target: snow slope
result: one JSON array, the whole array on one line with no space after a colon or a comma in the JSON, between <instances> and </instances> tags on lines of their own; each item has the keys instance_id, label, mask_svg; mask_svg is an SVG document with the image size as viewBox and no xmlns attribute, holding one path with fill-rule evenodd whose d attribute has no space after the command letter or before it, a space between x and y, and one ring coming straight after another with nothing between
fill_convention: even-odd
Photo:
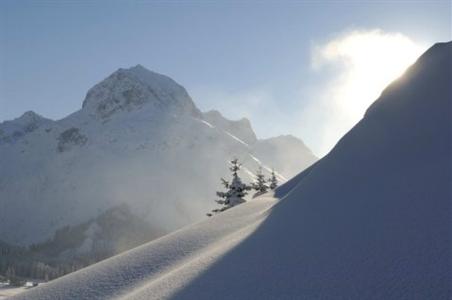
<instances>
[{"instance_id":1,"label":"snow slope","mask_svg":"<svg viewBox=\"0 0 452 300\"><path fill-rule=\"evenodd\" d=\"M56 280L45 286L20 295L14 299L94 299L107 298L130 299L433 299L451 299L451 173L452 153L451 149L452 67L452 43L442 43L432 47L399 79L386 88L379 99L369 108L365 116L336 146L327 156L280 188L277 194L281 200L277 202L269 195L254 200L204 222L193 225L128 252Z\"/></svg>"},{"instance_id":2,"label":"snow slope","mask_svg":"<svg viewBox=\"0 0 452 300\"><path fill-rule=\"evenodd\" d=\"M85 98L82 109L58 121L45 119L31 112L26 112L21 118L0 123L0 239L11 244L27 245L44 241L52 237L56 230L68 225L76 226L95 218L112 208L126 203L135 215L149 222L151 226L167 232L201 219L215 206L215 191L221 188L220 177L229 175L227 161L237 156L251 172L255 172L259 164L249 156L266 141L257 139L248 120L233 121L223 118L219 112L202 114L197 108L185 89L169 77L148 70L139 65L128 69L120 69L90 89ZM266 165L273 167L287 177L292 176L317 159L299 139L292 149L301 153L300 158L290 164L284 160L285 149L260 158Z\"/></svg>"},{"instance_id":3,"label":"snow slope","mask_svg":"<svg viewBox=\"0 0 452 300\"><path fill-rule=\"evenodd\" d=\"M150 243L136 248L125 253L103 261L95 265L48 283L44 288L36 288L30 293L21 294L18 299L95 299L121 297L144 297L144 299L160 299L167 296L171 290L176 290L184 286L190 278L194 278L201 273L213 262L221 257L225 251L232 248L254 231L265 218L270 207L277 202L273 197L263 197L257 201L253 200L241 205L239 209L231 209L219 215L202 222L188 226ZM148 292L152 286L152 292Z\"/></svg>"}]
</instances>

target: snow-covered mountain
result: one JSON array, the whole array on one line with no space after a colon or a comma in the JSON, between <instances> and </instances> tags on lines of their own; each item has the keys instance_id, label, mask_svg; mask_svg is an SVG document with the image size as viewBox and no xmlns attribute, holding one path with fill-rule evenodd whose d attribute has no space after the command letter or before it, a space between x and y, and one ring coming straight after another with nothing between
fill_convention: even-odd
<instances>
[{"instance_id":1,"label":"snow-covered mountain","mask_svg":"<svg viewBox=\"0 0 452 300\"><path fill-rule=\"evenodd\" d=\"M248 120L231 121L226 119L218 112L202 113L195 105L185 89L169 77L155 73L138 65L128 69L120 69L89 90L80 110L58 121L45 119L32 112L27 112L21 118L0 123L0 239L10 244L25 245L44 241L52 237L56 230L68 225L74 226L95 218L109 209L125 204L129 206L133 213L164 233L205 217L205 213L213 209L216 189L220 188L220 176L227 176L227 161L235 156L245 164L245 176L251 176L261 163L268 169L274 167L280 174L280 180L293 175L317 159L299 139L294 142L290 151L298 151L300 158L290 163L284 160L285 150L261 152L266 149L266 141L257 139Z\"/></svg>"},{"instance_id":2,"label":"snow-covered mountain","mask_svg":"<svg viewBox=\"0 0 452 300\"><path fill-rule=\"evenodd\" d=\"M15 299L98 299L102 298L139 299L426 299L450 299L452 294L451 281L451 233L452 93L452 42L434 45L400 78L387 87L358 124L344 136L330 153L315 164L279 188L275 196L264 195L210 219L187 227L157 240L59 279L20 295Z\"/></svg>"},{"instance_id":3,"label":"snow-covered mountain","mask_svg":"<svg viewBox=\"0 0 452 300\"><path fill-rule=\"evenodd\" d=\"M41 116L37 114L32 111L27 111L22 116L11 121L6 121L0 124L0 143L13 143L18 140L25 135L32 132L38 128L52 123L52 121Z\"/></svg>"}]
</instances>

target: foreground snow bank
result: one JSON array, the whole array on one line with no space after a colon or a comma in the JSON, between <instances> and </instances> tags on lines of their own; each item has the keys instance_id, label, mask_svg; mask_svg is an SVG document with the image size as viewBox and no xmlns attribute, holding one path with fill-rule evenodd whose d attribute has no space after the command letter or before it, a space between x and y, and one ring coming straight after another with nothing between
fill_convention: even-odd
<instances>
[{"instance_id":1,"label":"foreground snow bank","mask_svg":"<svg viewBox=\"0 0 452 300\"><path fill-rule=\"evenodd\" d=\"M190 226L132 250L66 276L49 283L43 288L38 287L17 296L17 299L94 299L120 297L143 299L161 299L167 297L186 285L191 280L204 271L230 249L238 244L256 229L266 217L269 209L277 202L273 197L267 196L248 202L202 222Z\"/></svg>"},{"instance_id":2,"label":"foreground snow bank","mask_svg":"<svg viewBox=\"0 0 452 300\"><path fill-rule=\"evenodd\" d=\"M451 195L452 132L451 123L452 101L452 43L436 45L424 54L406 75L389 86L367 112L365 116L336 146L328 155L281 187L276 194L282 199L276 206L273 198L257 198L252 202L241 205L207 221L189 227L143 246L20 295L17 299L86 299L109 298L144 299L342 299L451 299Z\"/></svg>"}]
</instances>

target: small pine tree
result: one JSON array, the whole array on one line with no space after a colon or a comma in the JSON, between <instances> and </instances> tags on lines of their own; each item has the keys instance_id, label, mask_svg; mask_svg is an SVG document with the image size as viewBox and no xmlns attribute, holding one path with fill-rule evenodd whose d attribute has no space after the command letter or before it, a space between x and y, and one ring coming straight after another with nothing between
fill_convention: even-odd
<instances>
[{"instance_id":1,"label":"small pine tree","mask_svg":"<svg viewBox=\"0 0 452 300\"><path fill-rule=\"evenodd\" d=\"M238 159L233 159L230 163L231 165L229 169L232 173L232 181L230 182L221 177L222 183L227 190L226 192L217 191L217 196L222 199L214 200L223 207L216 209L212 210L212 213L207 213L207 216L211 216L215 213L219 213L244 202L246 202L243 198L251 188L242 182L240 177L238 175L238 171L240 170L241 164L239 164Z\"/></svg>"},{"instance_id":2,"label":"small pine tree","mask_svg":"<svg viewBox=\"0 0 452 300\"><path fill-rule=\"evenodd\" d=\"M269 186L271 190L274 190L278 185L278 181L275 174L274 170L272 170L271 177L269 180L270 185Z\"/></svg>"},{"instance_id":3,"label":"small pine tree","mask_svg":"<svg viewBox=\"0 0 452 300\"><path fill-rule=\"evenodd\" d=\"M253 197L255 197L264 193L267 192L267 191L269 187L266 183L265 175L264 175L262 171L262 167L259 167L258 171L256 173L256 181L252 184L252 188L257 191L256 192Z\"/></svg>"}]
</instances>

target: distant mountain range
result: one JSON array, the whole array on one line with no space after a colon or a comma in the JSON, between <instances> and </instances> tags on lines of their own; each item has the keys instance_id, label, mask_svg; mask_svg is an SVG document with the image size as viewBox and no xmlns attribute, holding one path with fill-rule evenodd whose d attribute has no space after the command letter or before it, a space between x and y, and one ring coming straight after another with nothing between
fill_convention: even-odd
<instances>
[{"instance_id":1,"label":"distant mountain range","mask_svg":"<svg viewBox=\"0 0 452 300\"><path fill-rule=\"evenodd\" d=\"M231 209L206 221L189 226L169 235L19 295L14 299L91 299L96 298L147 299L445 299L450 299L452 292L451 248L452 152L452 42L434 45L407 70L406 74L389 85L369 108L362 120L341 139L329 154L279 188L275 196L268 194Z\"/></svg>"},{"instance_id":2,"label":"distant mountain range","mask_svg":"<svg viewBox=\"0 0 452 300\"><path fill-rule=\"evenodd\" d=\"M0 240L11 245L28 245L52 241L56 231L69 226L82 230L86 224L113 209L126 207L127 214L147 224L145 237L157 237L192 222L200 220L214 207L215 191L220 188L220 177L228 176L227 161L236 156L244 165L242 176L249 181L253 179L253 173L261 165L266 173L274 168L281 182L312 164L317 159L302 141L292 136L281 136L265 140L257 139L247 118L232 122L216 111L203 113L197 108L185 89L169 77L148 70L138 65L131 68L118 70L89 90L80 110L58 121L49 120L31 111L12 121L0 123ZM93 236L92 229L96 228L96 239L101 240L106 226L90 225L86 226L85 239L76 238L80 243L71 244L72 249L61 249L67 254L85 252L97 245L85 241ZM109 235L111 247L124 241L122 236ZM116 216L113 222L117 223L117 214L107 214L110 218ZM128 248L122 243L121 250Z\"/></svg>"}]
</instances>

